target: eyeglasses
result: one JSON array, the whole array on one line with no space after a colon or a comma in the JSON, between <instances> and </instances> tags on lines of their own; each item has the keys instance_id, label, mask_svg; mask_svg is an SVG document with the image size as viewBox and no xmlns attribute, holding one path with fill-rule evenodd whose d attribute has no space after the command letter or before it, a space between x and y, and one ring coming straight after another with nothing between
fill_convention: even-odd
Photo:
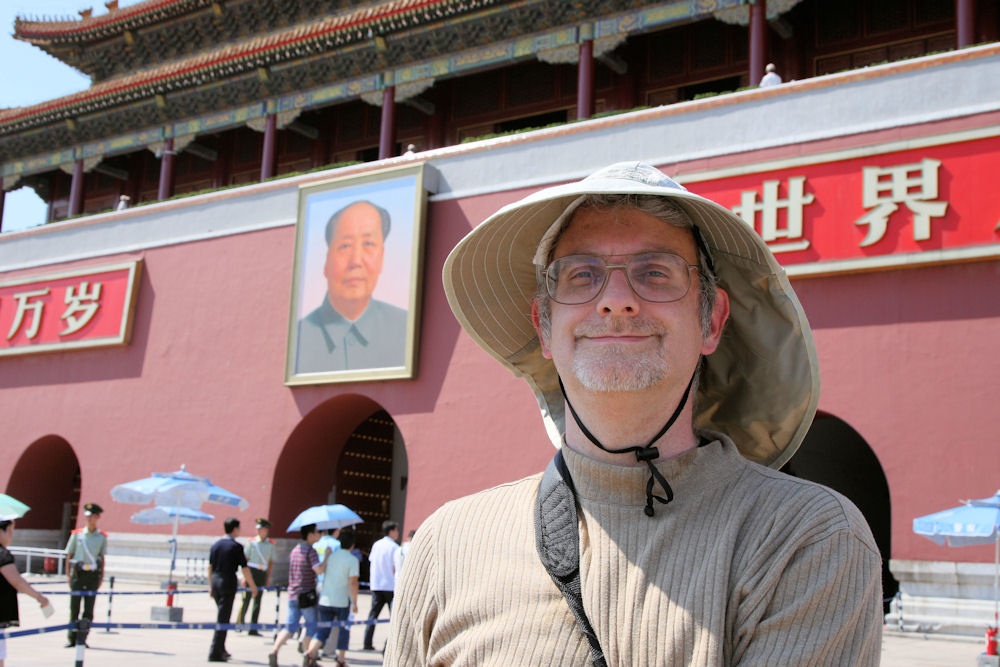
<instances>
[{"instance_id":1,"label":"eyeglasses","mask_svg":"<svg viewBox=\"0 0 1000 667\"><path fill-rule=\"evenodd\" d=\"M588 255L571 255L555 259L543 272L547 293L555 302L566 305L578 305L590 302L600 295L606 285L611 270L622 269L633 292L642 299L650 302L663 303L680 300L688 293L691 283L690 270L699 268L689 263L682 257L673 253L657 252L627 256L627 263L607 263L603 257Z\"/></svg>"}]
</instances>

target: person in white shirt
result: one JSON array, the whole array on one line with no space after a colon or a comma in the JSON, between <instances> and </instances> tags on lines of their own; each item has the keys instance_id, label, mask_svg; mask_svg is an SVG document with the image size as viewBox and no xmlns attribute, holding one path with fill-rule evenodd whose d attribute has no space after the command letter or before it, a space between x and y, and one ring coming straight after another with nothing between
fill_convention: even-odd
<instances>
[{"instance_id":1,"label":"person in white shirt","mask_svg":"<svg viewBox=\"0 0 1000 667\"><path fill-rule=\"evenodd\" d=\"M776 67L772 62L766 65L766 72L759 83L759 87L769 87L778 85L782 83L782 78L776 72Z\"/></svg>"},{"instance_id":2,"label":"person in white shirt","mask_svg":"<svg viewBox=\"0 0 1000 667\"><path fill-rule=\"evenodd\" d=\"M340 544L342 548L328 551L325 558L326 566L323 583L320 589L319 608L319 620L323 622L348 620L350 614L357 613L358 609L357 603L359 590L359 561L350 551L354 545L355 537L353 530L348 528L340 532ZM346 651L349 643L349 627L340 627L336 643L338 667L344 667ZM331 633L331 628L321 628L319 639L325 646Z\"/></svg>"},{"instance_id":3,"label":"person in white shirt","mask_svg":"<svg viewBox=\"0 0 1000 667\"><path fill-rule=\"evenodd\" d=\"M383 521L382 530L384 537L373 545L369 555L370 565L370 588L372 596L371 608L368 620L373 622L367 626L364 639L364 650L375 650L373 645L374 623L384 607L388 605L391 613L392 603L395 586L395 555L399 548L397 541L399 536L399 528L397 523L392 521Z\"/></svg>"},{"instance_id":4,"label":"person in white shirt","mask_svg":"<svg viewBox=\"0 0 1000 667\"><path fill-rule=\"evenodd\" d=\"M415 535L416 530L410 530L407 534L399 548L396 552L394 560L395 572L396 578L398 579L402 570L403 563L411 545L412 540Z\"/></svg>"}]
</instances>

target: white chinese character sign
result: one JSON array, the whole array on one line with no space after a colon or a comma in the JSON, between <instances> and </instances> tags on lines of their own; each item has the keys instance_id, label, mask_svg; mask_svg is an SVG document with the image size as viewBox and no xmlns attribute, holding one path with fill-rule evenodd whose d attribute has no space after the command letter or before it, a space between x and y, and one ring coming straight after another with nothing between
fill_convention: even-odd
<instances>
[{"instance_id":1,"label":"white chinese character sign","mask_svg":"<svg viewBox=\"0 0 1000 667\"><path fill-rule=\"evenodd\" d=\"M91 267L55 273L29 275L0 282L0 356L17 355L77 348L128 344L131 335L132 319L141 272L141 260L107 266Z\"/></svg>"},{"instance_id":2,"label":"white chinese character sign","mask_svg":"<svg viewBox=\"0 0 1000 667\"><path fill-rule=\"evenodd\" d=\"M987 175L1000 166L1000 136L950 143L928 141L926 147L897 151L868 147L824 156L801 156L763 165L756 171L750 165L712 173L679 175L678 180L691 190L730 208L760 235L784 266L811 265L806 271L838 270L924 261L947 261L948 252L963 251L959 259L1000 249L1000 188L995 188Z\"/></svg>"}]
</instances>

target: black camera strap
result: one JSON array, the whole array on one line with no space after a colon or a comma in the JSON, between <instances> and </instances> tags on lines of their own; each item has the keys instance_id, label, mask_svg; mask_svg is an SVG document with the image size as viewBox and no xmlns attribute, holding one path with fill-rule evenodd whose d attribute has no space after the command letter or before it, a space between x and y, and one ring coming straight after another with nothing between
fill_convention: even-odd
<instances>
[{"instance_id":1,"label":"black camera strap","mask_svg":"<svg viewBox=\"0 0 1000 667\"><path fill-rule=\"evenodd\" d=\"M548 465L543 475L537 497L535 517L536 548L546 570L567 601L590 646L593 667L606 667L606 661L602 649L584 609L582 599L579 552L580 537L574 486L560 450Z\"/></svg>"}]
</instances>

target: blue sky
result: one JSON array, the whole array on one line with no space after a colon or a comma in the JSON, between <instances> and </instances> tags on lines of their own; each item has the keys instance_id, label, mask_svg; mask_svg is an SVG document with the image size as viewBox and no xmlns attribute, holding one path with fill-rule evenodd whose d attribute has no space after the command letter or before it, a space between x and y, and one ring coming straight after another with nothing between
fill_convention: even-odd
<instances>
[{"instance_id":1,"label":"blue sky","mask_svg":"<svg viewBox=\"0 0 1000 667\"><path fill-rule=\"evenodd\" d=\"M78 10L93 7L96 16L107 12L102 0L0 0L0 62L4 63L0 75L0 109L33 104L82 90L89 86L90 79L30 44L13 39L12 35L15 17L36 18L46 17L79 18ZM6 193L2 229L8 231L34 226L45 221L45 204L29 188L24 187ZM140 0L120 0L121 8L135 3Z\"/></svg>"}]
</instances>

